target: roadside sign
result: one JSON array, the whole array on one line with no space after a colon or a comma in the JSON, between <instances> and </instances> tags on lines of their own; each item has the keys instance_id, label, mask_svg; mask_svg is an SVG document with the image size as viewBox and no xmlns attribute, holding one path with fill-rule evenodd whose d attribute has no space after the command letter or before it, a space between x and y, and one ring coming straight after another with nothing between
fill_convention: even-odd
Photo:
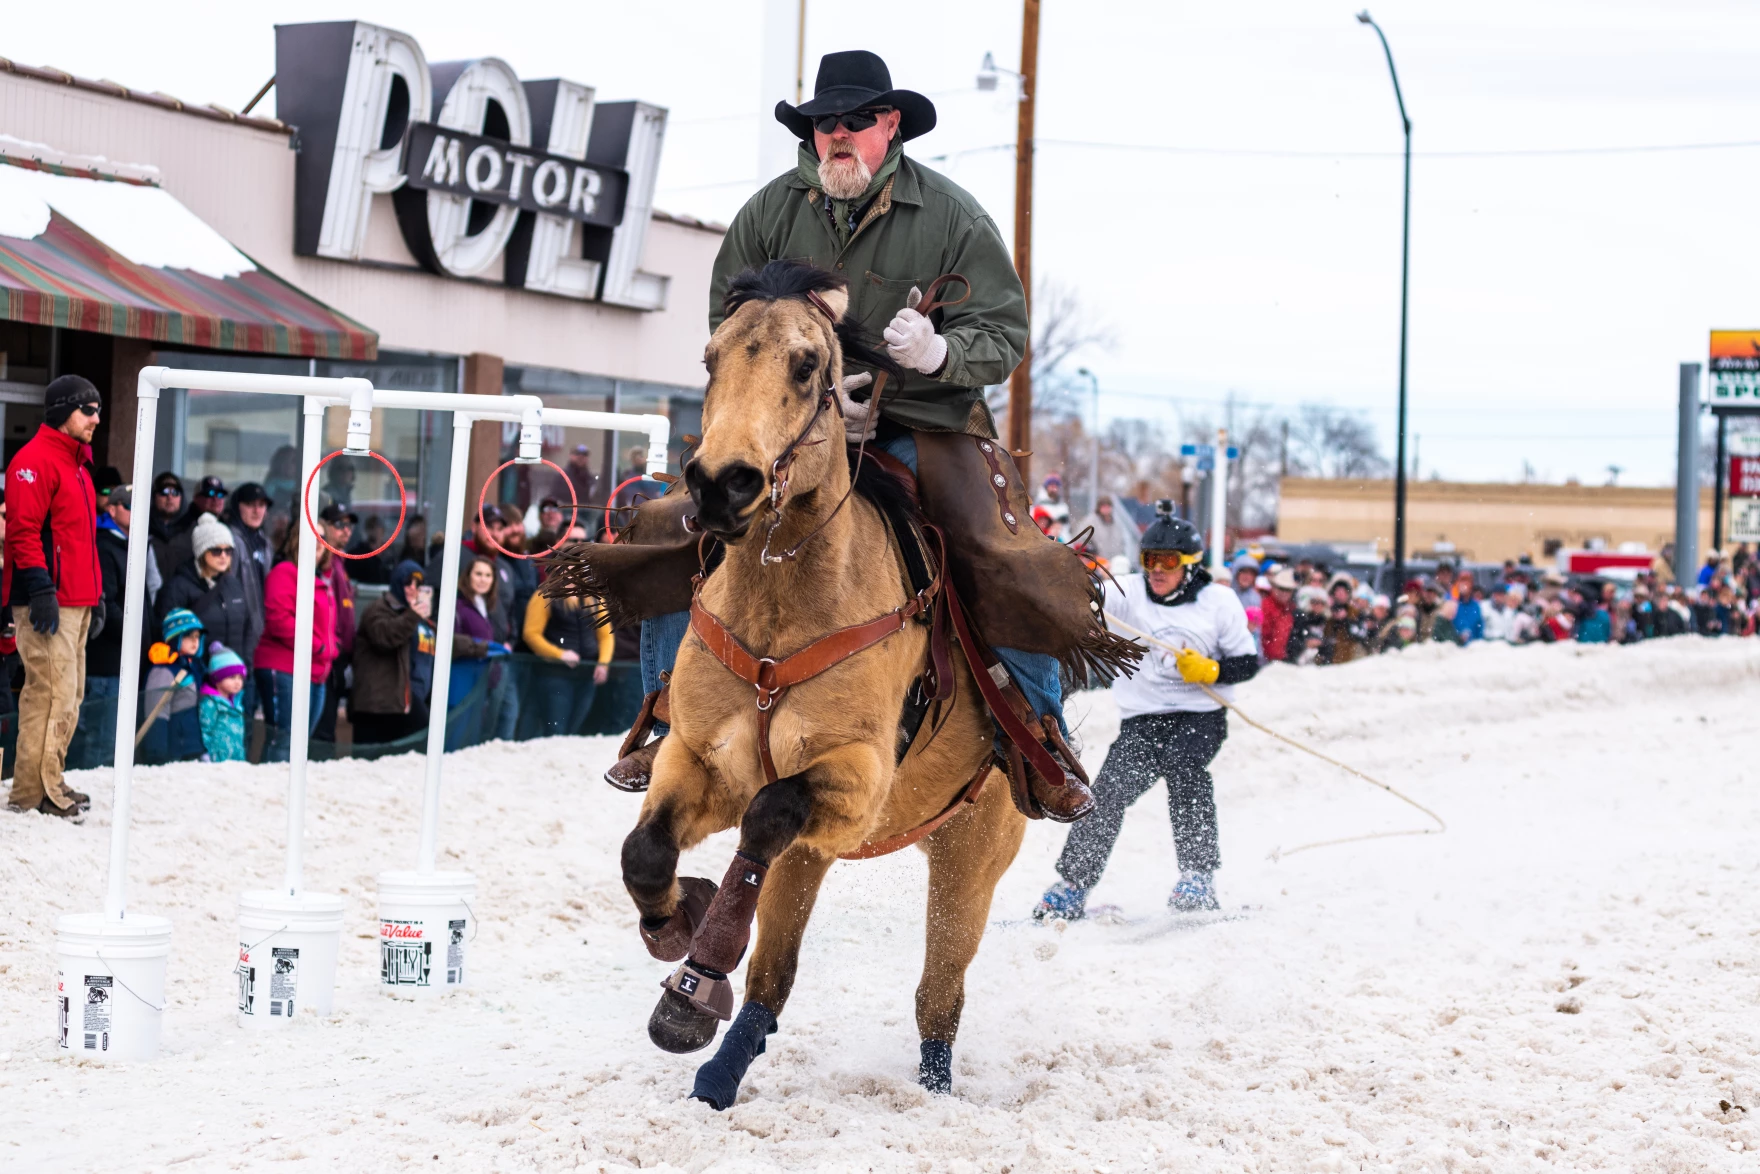
<instances>
[{"instance_id":1,"label":"roadside sign","mask_svg":"<svg viewBox=\"0 0 1760 1174\"><path fill-rule=\"evenodd\" d=\"M1733 499L1730 504L1730 524L1726 541L1739 543L1748 542L1760 542L1760 498L1749 497Z\"/></svg>"},{"instance_id":2,"label":"roadside sign","mask_svg":"<svg viewBox=\"0 0 1760 1174\"><path fill-rule=\"evenodd\" d=\"M1208 468L1213 466L1216 449L1213 444L1181 444L1180 455L1187 457L1198 457L1200 468ZM1238 459L1241 450L1234 446L1227 446L1226 451L1226 459L1231 460Z\"/></svg>"},{"instance_id":3,"label":"roadside sign","mask_svg":"<svg viewBox=\"0 0 1760 1174\"><path fill-rule=\"evenodd\" d=\"M1715 330L1710 333L1709 371L1711 376L1710 402L1713 406L1738 404L1760 406L1760 330Z\"/></svg>"},{"instance_id":4,"label":"roadside sign","mask_svg":"<svg viewBox=\"0 0 1760 1174\"><path fill-rule=\"evenodd\" d=\"M1760 457L1760 432L1731 433L1727 438L1728 449L1733 455Z\"/></svg>"},{"instance_id":5,"label":"roadside sign","mask_svg":"<svg viewBox=\"0 0 1760 1174\"><path fill-rule=\"evenodd\" d=\"M1733 497L1760 497L1760 457L1746 456L1737 456L1730 459L1729 493Z\"/></svg>"}]
</instances>

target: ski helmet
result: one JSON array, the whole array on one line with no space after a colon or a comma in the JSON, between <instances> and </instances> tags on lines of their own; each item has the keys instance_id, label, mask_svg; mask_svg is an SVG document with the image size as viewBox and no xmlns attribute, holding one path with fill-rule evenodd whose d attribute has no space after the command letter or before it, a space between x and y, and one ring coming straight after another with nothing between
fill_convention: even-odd
<instances>
[{"instance_id":1,"label":"ski helmet","mask_svg":"<svg viewBox=\"0 0 1760 1174\"><path fill-rule=\"evenodd\" d=\"M1201 534L1192 523L1175 515L1173 500L1161 499L1156 502L1156 520L1148 526L1142 535L1139 546L1142 551L1164 550L1177 552L1195 559L1203 553L1204 545Z\"/></svg>"}]
</instances>

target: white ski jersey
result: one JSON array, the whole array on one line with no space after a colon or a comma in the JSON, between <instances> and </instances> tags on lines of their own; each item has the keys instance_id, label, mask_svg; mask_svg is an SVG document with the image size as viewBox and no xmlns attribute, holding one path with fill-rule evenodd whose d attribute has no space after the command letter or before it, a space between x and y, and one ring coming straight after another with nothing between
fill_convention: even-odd
<instances>
[{"instance_id":1,"label":"white ski jersey","mask_svg":"<svg viewBox=\"0 0 1760 1174\"><path fill-rule=\"evenodd\" d=\"M1233 589L1217 583L1207 584L1191 602L1170 606L1149 599L1145 575L1137 572L1105 583L1105 608L1130 625L1176 648L1190 648L1215 661L1256 652L1243 607ZM1178 671L1174 654L1152 644L1134 676L1119 679L1112 688L1121 719L1153 713L1212 711L1220 707L1198 685L1186 682ZM1220 697L1233 701L1233 686L1221 684L1210 686ZM1135 639L1131 633L1120 630L1118 634Z\"/></svg>"}]
</instances>

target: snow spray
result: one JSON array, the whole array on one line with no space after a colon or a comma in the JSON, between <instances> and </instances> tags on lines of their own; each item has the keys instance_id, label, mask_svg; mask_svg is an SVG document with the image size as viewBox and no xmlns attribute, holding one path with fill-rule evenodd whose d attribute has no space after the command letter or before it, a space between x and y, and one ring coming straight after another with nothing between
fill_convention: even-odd
<instances>
[{"instance_id":1,"label":"snow spray","mask_svg":"<svg viewBox=\"0 0 1760 1174\"><path fill-rule=\"evenodd\" d=\"M339 895L308 893L293 895L277 890L255 890L242 893L239 904L238 1009L240 1027L265 1028L289 1024L297 1014L307 1017L328 1015L332 1009L340 935L344 924L345 902Z\"/></svg>"},{"instance_id":2,"label":"snow spray","mask_svg":"<svg viewBox=\"0 0 1760 1174\"><path fill-rule=\"evenodd\" d=\"M466 953L476 926L470 903L476 897L475 875L462 872L387 871L378 875L380 979L382 992L427 996L461 989L467 979Z\"/></svg>"},{"instance_id":3,"label":"snow spray","mask_svg":"<svg viewBox=\"0 0 1760 1174\"><path fill-rule=\"evenodd\" d=\"M100 1061L139 1061L156 1059L160 1044L166 969L173 929L168 918L133 913L119 919L99 913L61 915L56 921L56 981L57 1045L60 1053Z\"/></svg>"}]
</instances>

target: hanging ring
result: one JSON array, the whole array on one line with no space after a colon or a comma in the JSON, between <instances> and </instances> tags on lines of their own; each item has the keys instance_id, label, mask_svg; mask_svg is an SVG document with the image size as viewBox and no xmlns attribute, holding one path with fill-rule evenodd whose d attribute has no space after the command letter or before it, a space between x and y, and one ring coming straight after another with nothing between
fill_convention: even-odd
<instances>
[{"instance_id":1,"label":"hanging ring","mask_svg":"<svg viewBox=\"0 0 1760 1174\"><path fill-rule=\"evenodd\" d=\"M568 531L574 526L580 507L572 481L562 467L547 459L541 459L539 463L555 470L562 478L568 489L571 506L570 520L553 546L541 552L516 553L506 549L488 533L488 528L484 522L484 513L487 490L501 471L517 463L517 458L504 462L489 474L483 483L479 493L476 537L486 542L496 551L511 558L522 560L545 556L559 549L567 540Z\"/></svg>"},{"instance_id":2,"label":"hanging ring","mask_svg":"<svg viewBox=\"0 0 1760 1174\"><path fill-rule=\"evenodd\" d=\"M365 454L378 460L389 470L397 485L400 511L396 526L381 546L372 551L358 554L351 554L331 546L325 539L310 510L311 489L319 471L330 461L340 456L348 455L345 449L338 449L325 456L316 464L308 477L302 499L306 520L318 544L338 557L350 560L368 559L377 556L390 547L400 533L407 515L407 502L404 484L395 466L382 454L370 450Z\"/></svg>"}]
</instances>

